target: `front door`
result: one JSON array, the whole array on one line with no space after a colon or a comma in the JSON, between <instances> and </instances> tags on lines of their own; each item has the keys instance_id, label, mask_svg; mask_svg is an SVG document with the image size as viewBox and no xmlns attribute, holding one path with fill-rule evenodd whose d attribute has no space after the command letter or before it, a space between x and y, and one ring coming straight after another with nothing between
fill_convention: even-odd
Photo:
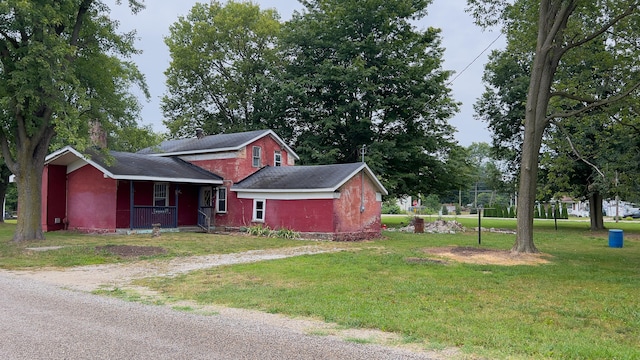
<instances>
[{"instance_id":1,"label":"front door","mask_svg":"<svg viewBox=\"0 0 640 360\"><path fill-rule=\"evenodd\" d=\"M210 186L200 187L199 213L198 218L198 225L202 227L209 227L213 225L213 217L214 213L213 209L214 199L214 195L213 188Z\"/></svg>"}]
</instances>

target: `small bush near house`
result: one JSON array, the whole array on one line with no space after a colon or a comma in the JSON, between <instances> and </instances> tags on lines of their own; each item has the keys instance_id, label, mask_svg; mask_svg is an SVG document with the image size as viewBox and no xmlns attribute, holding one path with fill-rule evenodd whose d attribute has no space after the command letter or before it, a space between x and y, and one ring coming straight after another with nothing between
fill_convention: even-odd
<instances>
[{"instance_id":1,"label":"small bush near house","mask_svg":"<svg viewBox=\"0 0 640 360\"><path fill-rule=\"evenodd\" d=\"M286 228L281 228L277 230L273 230L267 226L258 225L247 228L247 233L254 236L267 237L287 239L296 239L300 238L300 233L294 231Z\"/></svg>"},{"instance_id":2,"label":"small bush near house","mask_svg":"<svg viewBox=\"0 0 640 360\"><path fill-rule=\"evenodd\" d=\"M271 236L274 237L285 239L296 239L300 238L300 233L294 231L286 228L280 228L279 230L271 232Z\"/></svg>"},{"instance_id":3,"label":"small bush near house","mask_svg":"<svg viewBox=\"0 0 640 360\"><path fill-rule=\"evenodd\" d=\"M443 215L447 215L449 214L447 206L443 205L441 210L441 214Z\"/></svg>"},{"instance_id":4,"label":"small bush near house","mask_svg":"<svg viewBox=\"0 0 640 360\"><path fill-rule=\"evenodd\" d=\"M251 235L258 236L262 236L266 237L270 236L271 232L271 230L268 226L256 225L248 228L247 229L247 233Z\"/></svg>"},{"instance_id":5,"label":"small bush near house","mask_svg":"<svg viewBox=\"0 0 640 360\"><path fill-rule=\"evenodd\" d=\"M385 214L398 214L402 213L402 211L399 205L393 201L385 201L382 205L381 213Z\"/></svg>"}]
</instances>

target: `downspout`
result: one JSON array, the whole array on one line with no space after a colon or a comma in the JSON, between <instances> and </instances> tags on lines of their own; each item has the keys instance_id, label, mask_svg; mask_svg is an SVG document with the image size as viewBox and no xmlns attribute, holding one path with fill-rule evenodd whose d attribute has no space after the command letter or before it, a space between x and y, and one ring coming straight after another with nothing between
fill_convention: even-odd
<instances>
[{"instance_id":1,"label":"downspout","mask_svg":"<svg viewBox=\"0 0 640 360\"><path fill-rule=\"evenodd\" d=\"M361 172L361 198L360 213L362 213L365 211L364 198L364 167ZM363 145L361 149L362 163L366 165L365 162L366 145Z\"/></svg>"},{"instance_id":2,"label":"downspout","mask_svg":"<svg viewBox=\"0 0 640 360\"><path fill-rule=\"evenodd\" d=\"M361 173L361 202L360 211L362 214L365 210L364 199L364 168Z\"/></svg>"}]
</instances>

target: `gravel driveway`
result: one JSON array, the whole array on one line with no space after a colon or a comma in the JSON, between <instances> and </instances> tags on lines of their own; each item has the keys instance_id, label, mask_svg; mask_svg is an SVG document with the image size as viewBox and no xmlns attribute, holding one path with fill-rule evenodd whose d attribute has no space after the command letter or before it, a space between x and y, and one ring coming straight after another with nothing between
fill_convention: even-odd
<instances>
[{"instance_id":1,"label":"gravel driveway","mask_svg":"<svg viewBox=\"0 0 640 360\"><path fill-rule=\"evenodd\" d=\"M401 339L398 335L375 330L359 329L344 329L337 325L310 319L301 319L249 310L190 304L179 304L197 310L191 313L180 312L167 307L135 304L85 293L101 288L127 288L132 280L146 277L169 276L217 266L260 261L342 250L311 245L293 248L257 250L233 254L186 257L167 260L138 261L133 263L86 266L63 269L16 271L0 270L2 317L0 331L3 341L0 347L0 358L13 359L64 358L90 358L133 359L137 358L180 359L384 359L445 359L461 355L456 349L430 352L405 345L400 348ZM66 341L76 341L82 349L66 348L60 344ZM359 345L345 339L374 343L380 345ZM31 320L34 314L47 316L40 320ZM137 356L139 349L146 349L143 355ZM9 291L5 286L18 288ZM33 348L31 341L40 345ZM217 314L205 316L197 313Z\"/></svg>"}]
</instances>

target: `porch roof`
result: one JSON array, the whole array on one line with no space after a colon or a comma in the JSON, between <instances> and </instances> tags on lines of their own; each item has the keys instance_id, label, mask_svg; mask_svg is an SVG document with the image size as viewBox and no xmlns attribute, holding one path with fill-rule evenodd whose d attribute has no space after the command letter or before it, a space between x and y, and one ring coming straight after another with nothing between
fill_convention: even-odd
<instances>
[{"instance_id":1,"label":"porch roof","mask_svg":"<svg viewBox=\"0 0 640 360\"><path fill-rule=\"evenodd\" d=\"M72 147L68 146L47 156L45 164L61 165L66 166L68 173L88 164L94 167L103 173L105 177L122 180L158 181L180 183L209 184L222 184L222 177L187 162L178 158L154 157L140 154L110 151L108 156L96 151L88 151L84 155Z\"/></svg>"},{"instance_id":2,"label":"porch roof","mask_svg":"<svg viewBox=\"0 0 640 360\"><path fill-rule=\"evenodd\" d=\"M210 135L199 138L192 138L164 141L160 145L143 149L138 152L138 154L146 154L154 156L168 156L189 155L205 153L217 152L236 151L242 149L249 144L265 136L270 136L291 155L297 160L299 159L298 155L276 134L271 130L257 130L235 133Z\"/></svg>"},{"instance_id":3,"label":"porch roof","mask_svg":"<svg viewBox=\"0 0 640 360\"><path fill-rule=\"evenodd\" d=\"M350 179L360 172L363 171L373 183L377 191L386 196L388 192L365 163L359 163L303 166L293 166L265 167L232 186L231 190L239 192L263 192L268 193L285 192L334 192L338 189Z\"/></svg>"}]
</instances>

